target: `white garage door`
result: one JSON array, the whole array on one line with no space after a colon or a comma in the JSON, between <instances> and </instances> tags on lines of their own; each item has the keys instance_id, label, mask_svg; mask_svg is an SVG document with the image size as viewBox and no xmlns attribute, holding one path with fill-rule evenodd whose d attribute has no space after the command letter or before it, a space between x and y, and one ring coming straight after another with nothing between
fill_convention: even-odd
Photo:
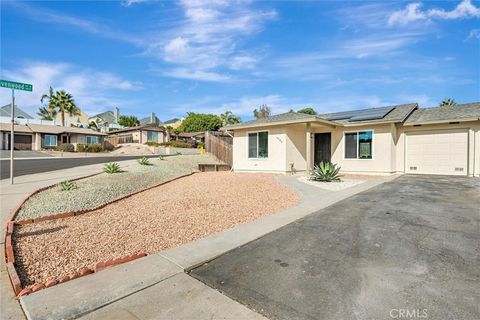
<instances>
[{"instance_id":1,"label":"white garage door","mask_svg":"<svg viewBox=\"0 0 480 320\"><path fill-rule=\"evenodd\" d=\"M440 130L436 131L411 132L406 134L406 162L405 173L430 174L457 175L467 175L468 168L468 131L462 130Z\"/></svg>"}]
</instances>

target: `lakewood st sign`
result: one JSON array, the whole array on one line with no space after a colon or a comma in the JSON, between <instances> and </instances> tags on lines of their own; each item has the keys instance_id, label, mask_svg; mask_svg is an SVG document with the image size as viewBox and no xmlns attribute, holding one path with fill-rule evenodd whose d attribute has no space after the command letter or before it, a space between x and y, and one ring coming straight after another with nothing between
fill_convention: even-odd
<instances>
[{"instance_id":1,"label":"lakewood st sign","mask_svg":"<svg viewBox=\"0 0 480 320\"><path fill-rule=\"evenodd\" d=\"M15 122L14 120L15 116L14 113L15 107L14 109L15 103L15 90L19 90L32 92L34 87L30 84L22 83L6 80L0 80L0 87L10 89L12 90L11 116L11 126L10 141L9 145L10 149L10 183L13 184L14 182L14 172L13 174L14 166L14 136L15 138L14 127Z\"/></svg>"}]
</instances>

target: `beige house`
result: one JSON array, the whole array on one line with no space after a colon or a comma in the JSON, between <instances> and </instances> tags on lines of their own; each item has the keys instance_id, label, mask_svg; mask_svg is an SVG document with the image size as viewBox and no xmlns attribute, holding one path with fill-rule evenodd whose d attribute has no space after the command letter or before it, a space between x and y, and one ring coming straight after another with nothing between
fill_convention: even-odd
<instances>
[{"instance_id":1,"label":"beige house","mask_svg":"<svg viewBox=\"0 0 480 320\"><path fill-rule=\"evenodd\" d=\"M45 125L29 123L25 125L15 125L14 148L16 150L32 150L53 149L57 147L58 145L68 143L73 144L76 150L78 144L87 144L102 143L105 134L89 129L74 127L66 127L50 125ZM0 149L5 150L10 149L10 131L11 125L6 123L0 123Z\"/></svg>"},{"instance_id":2,"label":"beige house","mask_svg":"<svg viewBox=\"0 0 480 320\"><path fill-rule=\"evenodd\" d=\"M307 171L322 161L329 161L340 165L343 173L383 174L407 173L480 176L480 102L453 106L421 109L417 103L319 115L315 116L292 112L271 116L266 118L223 127L234 132L233 147L233 167L235 171L254 171L287 173L294 171Z\"/></svg>"},{"instance_id":3,"label":"beige house","mask_svg":"<svg viewBox=\"0 0 480 320\"><path fill-rule=\"evenodd\" d=\"M127 128L109 132L108 136L108 140L111 144L115 145L129 143L137 143L144 144L147 142L151 142L160 143L165 142L165 132L164 128L153 125L147 124L149 125L143 125Z\"/></svg>"},{"instance_id":4,"label":"beige house","mask_svg":"<svg viewBox=\"0 0 480 320\"><path fill-rule=\"evenodd\" d=\"M74 125L72 126L88 125L88 118L89 118L87 114L80 110L79 109L79 114L74 115L70 115L67 111L64 115L65 119L65 126ZM61 124L61 114L60 112L56 114L54 119L53 120L57 123Z\"/></svg>"}]
</instances>

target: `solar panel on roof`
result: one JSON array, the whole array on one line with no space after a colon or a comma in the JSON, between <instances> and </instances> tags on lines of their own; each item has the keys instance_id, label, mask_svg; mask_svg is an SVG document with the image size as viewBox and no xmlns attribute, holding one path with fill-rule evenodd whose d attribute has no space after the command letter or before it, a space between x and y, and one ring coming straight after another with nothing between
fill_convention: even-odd
<instances>
[{"instance_id":1,"label":"solar panel on roof","mask_svg":"<svg viewBox=\"0 0 480 320\"><path fill-rule=\"evenodd\" d=\"M368 109L353 111L341 112L333 114L327 119L332 121L339 120L348 120L350 122L381 119L385 117L388 113L392 111L395 107L380 107L382 108Z\"/></svg>"}]
</instances>

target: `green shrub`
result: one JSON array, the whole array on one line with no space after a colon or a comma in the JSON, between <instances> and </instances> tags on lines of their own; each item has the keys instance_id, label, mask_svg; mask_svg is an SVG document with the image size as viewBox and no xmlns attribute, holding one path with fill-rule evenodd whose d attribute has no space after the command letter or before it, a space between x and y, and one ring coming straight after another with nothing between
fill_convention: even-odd
<instances>
[{"instance_id":1,"label":"green shrub","mask_svg":"<svg viewBox=\"0 0 480 320\"><path fill-rule=\"evenodd\" d=\"M156 147L160 146L160 144L156 142L150 141L149 141L144 144L146 145Z\"/></svg>"},{"instance_id":2,"label":"green shrub","mask_svg":"<svg viewBox=\"0 0 480 320\"><path fill-rule=\"evenodd\" d=\"M315 165L314 169L312 171L309 179L315 181L329 182L336 181L341 181L339 173L341 167L338 166L329 162L322 162L318 165Z\"/></svg>"},{"instance_id":3,"label":"green shrub","mask_svg":"<svg viewBox=\"0 0 480 320\"><path fill-rule=\"evenodd\" d=\"M77 152L86 152L88 148L89 147L85 144L79 144L81 143L77 144Z\"/></svg>"},{"instance_id":4,"label":"green shrub","mask_svg":"<svg viewBox=\"0 0 480 320\"><path fill-rule=\"evenodd\" d=\"M103 149L101 144L88 144L87 147L87 152L91 152L94 153L103 151Z\"/></svg>"},{"instance_id":5,"label":"green shrub","mask_svg":"<svg viewBox=\"0 0 480 320\"><path fill-rule=\"evenodd\" d=\"M110 174L117 173L121 172L121 169L119 164L115 162L110 162L106 164L105 164L103 168L103 171L106 173Z\"/></svg>"},{"instance_id":6,"label":"green shrub","mask_svg":"<svg viewBox=\"0 0 480 320\"><path fill-rule=\"evenodd\" d=\"M160 145L165 146L177 148L193 148L195 147L191 144L183 141L168 141L170 142L165 142L160 144Z\"/></svg>"},{"instance_id":7,"label":"green shrub","mask_svg":"<svg viewBox=\"0 0 480 320\"><path fill-rule=\"evenodd\" d=\"M70 152L74 152L75 150L75 149L74 145L69 143L64 143L66 144L61 144L55 147L57 148L54 148L58 151Z\"/></svg>"},{"instance_id":8,"label":"green shrub","mask_svg":"<svg viewBox=\"0 0 480 320\"><path fill-rule=\"evenodd\" d=\"M151 165L151 164L148 158L144 157L140 158L142 159L138 159L138 163L141 165Z\"/></svg>"},{"instance_id":9,"label":"green shrub","mask_svg":"<svg viewBox=\"0 0 480 320\"><path fill-rule=\"evenodd\" d=\"M63 191L67 191L72 190L77 188L76 184L68 180L67 180L60 182L60 186L62 190Z\"/></svg>"}]
</instances>

